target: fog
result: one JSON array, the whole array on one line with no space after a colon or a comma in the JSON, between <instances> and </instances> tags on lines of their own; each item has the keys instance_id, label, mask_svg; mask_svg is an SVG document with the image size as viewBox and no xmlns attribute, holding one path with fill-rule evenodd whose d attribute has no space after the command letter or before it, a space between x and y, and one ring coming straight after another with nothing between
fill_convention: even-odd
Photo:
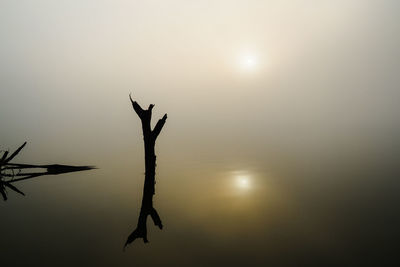
<instances>
[{"instance_id":1,"label":"fog","mask_svg":"<svg viewBox=\"0 0 400 267\"><path fill-rule=\"evenodd\" d=\"M28 145L14 161L24 163L47 164L95 165L99 169L83 173L41 178L19 183L27 197L9 193L9 201L0 203L2 235L1 257L6 264L75 265L111 265L122 266L135 264L216 266L227 265L283 265L296 266L313 264L349 266L366 262L380 266L395 259L394 241L398 239L397 226L400 218L398 208L400 139L399 100L400 68L400 4L396 1L173 1L0 1L0 150L14 150L26 140ZM157 180L155 201L166 228L160 231L148 222L150 244L143 245L139 239L123 252L122 247L138 216L144 176L143 141L140 122L129 101L129 93L144 107L154 103L153 124L167 112L168 119L157 141ZM234 185L238 176L248 178L249 188Z\"/></svg>"}]
</instances>

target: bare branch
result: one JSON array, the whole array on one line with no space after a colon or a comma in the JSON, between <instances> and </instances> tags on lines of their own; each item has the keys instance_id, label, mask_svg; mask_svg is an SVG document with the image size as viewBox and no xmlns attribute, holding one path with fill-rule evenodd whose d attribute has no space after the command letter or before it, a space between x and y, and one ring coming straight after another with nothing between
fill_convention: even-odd
<instances>
[{"instance_id":1,"label":"bare branch","mask_svg":"<svg viewBox=\"0 0 400 267\"><path fill-rule=\"evenodd\" d=\"M165 123L167 118L167 114L165 114L162 119L159 120L154 128L152 132L153 132L153 136L155 140L156 139L160 133Z\"/></svg>"},{"instance_id":2,"label":"bare branch","mask_svg":"<svg viewBox=\"0 0 400 267\"><path fill-rule=\"evenodd\" d=\"M150 215L153 220L154 224L160 228L161 230L163 227L163 226L160 218L157 212L153 207L151 211L150 210Z\"/></svg>"},{"instance_id":3,"label":"bare branch","mask_svg":"<svg viewBox=\"0 0 400 267\"><path fill-rule=\"evenodd\" d=\"M142 110L142 114L141 118L145 149L145 180L143 192L143 195L140 213L138 220L137 228L129 235L124 247L131 243L138 238L142 238L145 243L147 243L147 217L150 215L155 225L162 229L163 226L160 218L153 206L153 196L155 193L155 173L156 163L155 146L155 142L165 123L167 118L167 114L164 115L163 118L158 121L153 130L151 130L151 126L152 109L154 108L154 104L150 104L147 110ZM136 103L131 99L133 106Z\"/></svg>"},{"instance_id":4,"label":"bare branch","mask_svg":"<svg viewBox=\"0 0 400 267\"><path fill-rule=\"evenodd\" d=\"M131 94L129 94L130 100L132 104L133 108L139 117L142 118L143 114L144 116L144 111L137 102L132 99Z\"/></svg>"},{"instance_id":5,"label":"bare branch","mask_svg":"<svg viewBox=\"0 0 400 267\"><path fill-rule=\"evenodd\" d=\"M7 196L5 191L4 188L0 187L0 192L2 195L4 201L7 201Z\"/></svg>"},{"instance_id":6,"label":"bare branch","mask_svg":"<svg viewBox=\"0 0 400 267\"><path fill-rule=\"evenodd\" d=\"M0 193L5 201L7 200L7 188L20 194L23 195L25 194L12 184L12 183L37 177L47 175L54 175L71 172L81 171L93 169L96 167L88 166L73 166L56 164L48 165L38 165L26 164L10 163L20 152L23 149L27 142L24 142L11 156L7 158L8 151L4 152L4 153L0 160ZM42 172L24 172L24 170L35 169L37 168L46 169L46 171Z\"/></svg>"},{"instance_id":7,"label":"bare branch","mask_svg":"<svg viewBox=\"0 0 400 267\"><path fill-rule=\"evenodd\" d=\"M23 142L25 143L19 147L9 158L5 160L5 163L8 163L10 161L23 149L27 142Z\"/></svg>"},{"instance_id":8,"label":"bare branch","mask_svg":"<svg viewBox=\"0 0 400 267\"><path fill-rule=\"evenodd\" d=\"M7 183L3 184L7 187L8 187L12 190L24 196L25 196L25 194L17 188L11 184L9 183Z\"/></svg>"},{"instance_id":9,"label":"bare branch","mask_svg":"<svg viewBox=\"0 0 400 267\"><path fill-rule=\"evenodd\" d=\"M138 238L142 238L144 243L148 243L149 242L147 238L147 230L146 223L144 220L143 224L138 224L137 228L129 235L126 242L124 246L124 248Z\"/></svg>"},{"instance_id":10,"label":"bare branch","mask_svg":"<svg viewBox=\"0 0 400 267\"><path fill-rule=\"evenodd\" d=\"M0 163L1 165L4 161L5 162L6 159L9 152L7 151L5 151L1 159L0 158Z\"/></svg>"}]
</instances>

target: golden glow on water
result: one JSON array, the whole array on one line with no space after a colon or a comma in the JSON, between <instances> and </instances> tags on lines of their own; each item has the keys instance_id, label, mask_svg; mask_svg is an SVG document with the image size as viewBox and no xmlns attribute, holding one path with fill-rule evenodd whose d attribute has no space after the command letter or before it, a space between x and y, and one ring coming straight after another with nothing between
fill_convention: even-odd
<instances>
[{"instance_id":1,"label":"golden glow on water","mask_svg":"<svg viewBox=\"0 0 400 267\"><path fill-rule=\"evenodd\" d=\"M235 183L237 188L243 190L249 190L251 188L251 184L250 177L247 175L240 175L242 176L237 176L236 179Z\"/></svg>"},{"instance_id":2,"label":"golden glow on water","mask_svg":"<svg viewBox=\"0 0 400 267\"><path fill-rule=\"evenodd\" d=\"M253 174L246 170L236 170L238 171L234 171L229 174L229 183L232 185L228 186L232 189L231 193L236 194L242 194L251 191L252 188L253 190L254 184L254 179Z\"/></svg>"}]
</instances>

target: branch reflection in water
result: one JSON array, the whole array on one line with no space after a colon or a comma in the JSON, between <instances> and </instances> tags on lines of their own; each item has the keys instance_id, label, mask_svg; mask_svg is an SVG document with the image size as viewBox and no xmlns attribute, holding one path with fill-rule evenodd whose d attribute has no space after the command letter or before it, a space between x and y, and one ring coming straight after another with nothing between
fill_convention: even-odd
<instances>
[{"instance_id":1,"label":"branch reflection in water","mask_svg":"<svg viewBox=\"0 0 400 267\"><path fill-rule=\"evenodd\" d=\"M8 157L9 151L4 151L1 157L0 162L0 192L2 196L4 201L7 201L7 189L9 189L24 196L26 195L21 191L13 184L17 182L34 178L47 175L55 175L67 173L94 169L96 167L90 166L75 166L55 164L47 165L36 165L30 164L10 163L20 152L25 146L27 142L24 142L19 148Z\"/></svg>"}]
</instances>

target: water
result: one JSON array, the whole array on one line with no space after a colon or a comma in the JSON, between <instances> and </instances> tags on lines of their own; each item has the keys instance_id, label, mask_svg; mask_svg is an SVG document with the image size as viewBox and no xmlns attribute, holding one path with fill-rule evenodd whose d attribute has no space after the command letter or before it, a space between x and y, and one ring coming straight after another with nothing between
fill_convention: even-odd
<instances>
[{"instance_id":1,"label":"water","mask_svg":"<svg viewBox=\"0 0 400 267\"><path fill-rule=\"evenodd\" d=\"M168 159L160 144L158 155L156 194L154 204L160 215L165 228L160 230L148 219L148 237L151 243L145 244L139 239L123 250L123 246L127 237L136 226L140 205L144 175L140 157L134 156L107 162L104 167L98 164L99 169L76 173L41 177L18 183L19 189L26 193L26 198L9 191L9 201L1 203L2 218L1 225L3 230L1 243L2 259L6 266L16 265L83 266L113 265L122 266L134 264L143 265L174 265L215 266L226 265L239 266L249 264L261 266L268 264L339 264L368 259L392 254L382 249L391 247L390 243L380 243L394 240L393 231L399 218L397 211L389 211L397 199L398 182L389 180L393 173L379 176L360 170L331 171L323 174L308 169L304 175L299 171L296 176L280 176L267 166L247 163L235 164ZM247 179L245 186L240 179ZM372 254L364 255L365 249ZM133 155L143 153L137 150Z\"/></svg>"}]
</instances>

